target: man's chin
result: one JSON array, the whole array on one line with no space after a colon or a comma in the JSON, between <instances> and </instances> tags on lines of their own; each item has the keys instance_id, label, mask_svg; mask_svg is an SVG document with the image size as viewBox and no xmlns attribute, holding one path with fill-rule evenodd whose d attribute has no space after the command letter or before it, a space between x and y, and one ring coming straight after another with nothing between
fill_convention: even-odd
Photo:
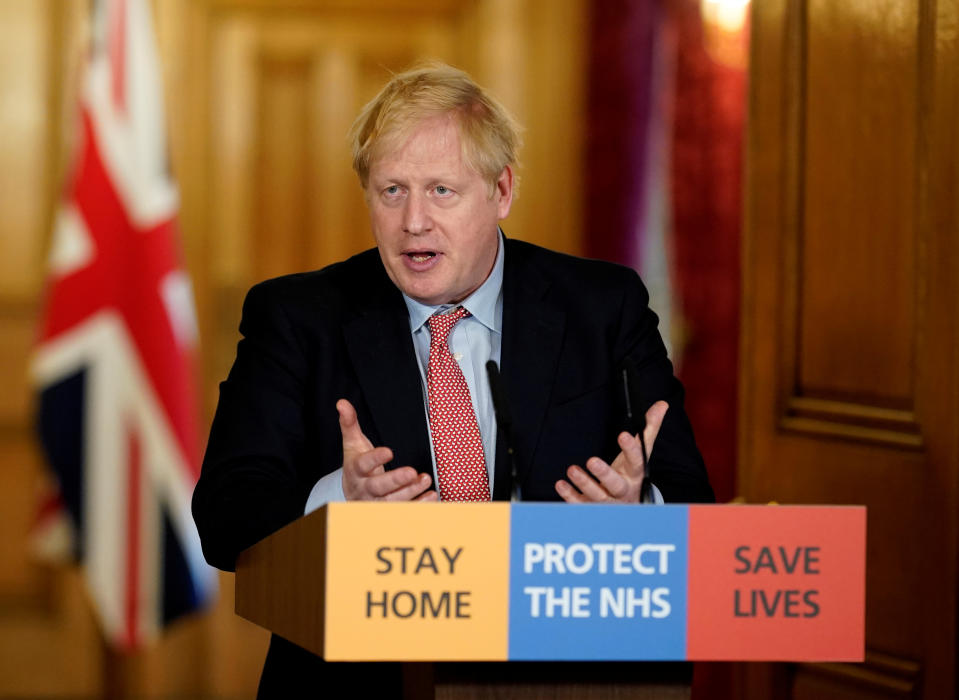
<instances>
[{"instance_id":1,"label":"man's chin","mask_svg":"<svg viewBox=\"0 0 959 700\"><path fill-rule=\"evenodd\" d=\"M419 294L404 292L407 296L421 304L429 306L437 306L450 303L457 303L442 295L430 295L426 296Z\"/></svg>"},{"instance_id":2,"label":"man's chin","mask_svg":"<svg viewBox=\"0 0 959 700\"><path fill-rule=\"evenodd\" d=\"M434 306L449 302L446 290L432 285L414 284L404 283L397 285L406 296L424 305Z\"/></svg>"}]
</instances>

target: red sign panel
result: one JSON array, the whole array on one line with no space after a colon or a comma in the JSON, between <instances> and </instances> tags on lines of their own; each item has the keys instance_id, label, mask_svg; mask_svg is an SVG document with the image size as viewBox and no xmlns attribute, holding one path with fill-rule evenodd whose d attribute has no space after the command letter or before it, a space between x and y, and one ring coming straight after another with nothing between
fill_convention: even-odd
<instances>
[{"instance_id":1,"label":"red sign panel","mask_svg":"<svg viewBox=\"0 0 959 700\"><path fill-rule=\"evenodd\" d=\"M713 507L689 506L688 659L732 660L863 661L866 508L820 507L811 512L810 507L766 506Z\"/></svg>"}]
</instances>

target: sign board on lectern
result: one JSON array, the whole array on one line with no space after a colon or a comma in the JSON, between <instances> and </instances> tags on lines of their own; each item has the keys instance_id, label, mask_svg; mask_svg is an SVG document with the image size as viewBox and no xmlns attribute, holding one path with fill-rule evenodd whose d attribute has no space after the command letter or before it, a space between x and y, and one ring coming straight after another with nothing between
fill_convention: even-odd
<instances>
[{"instance_id":1,"label":"sign board on lectern","mask_svg":"<svg viewBox=\"0 0 959 700\"><path fill-rule=\"evenodd\" d=\"M545 504L409 504L351 503L328 505L324 657L330 660L741 660L861 661L864 651L865 557L866 512L864 507L814 506L628 506Z\"/></svg>"}]
</instances>

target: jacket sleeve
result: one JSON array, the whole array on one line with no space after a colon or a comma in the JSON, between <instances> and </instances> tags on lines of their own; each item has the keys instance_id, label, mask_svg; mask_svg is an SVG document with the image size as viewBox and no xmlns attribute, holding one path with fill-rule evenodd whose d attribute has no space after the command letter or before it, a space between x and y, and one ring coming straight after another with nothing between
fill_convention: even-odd
<instances>
[{"instance_id":1,"label":"jacket sleeve","mask_svg":"<svg viewBox=\"0 0 959 700\"><path fill-rule=\"evenodd\" d=\"M674 373L658 328L658 318L648 305L648 293L636 274L631 272L631 281L624 294L616 362L619 367L629 358L638 375L630 392L638 396L639 412L644 413L656 401L665 400L669 407L650 455L648 467L650 479L660 490L666 502L713 502L715 498L684 407L684 388Z\"/></svg>"},{"instance_id":2,"label":"jacket sleeve","mask_svg":"<svg viewBox=\"0 0 959 700\"><path fill-rule=\"evenodd\" d=\"M192 506L205 557L212 565L225 570L234 570L236 557L243 550L302 514L307 494L296 469L305 448L305 384L309 369L305 354L274 281L255 286L248 294L244 304L236 360L227 378L220 386L220 394L199 481L194 492Z\"/></svg>"}]
</instances>

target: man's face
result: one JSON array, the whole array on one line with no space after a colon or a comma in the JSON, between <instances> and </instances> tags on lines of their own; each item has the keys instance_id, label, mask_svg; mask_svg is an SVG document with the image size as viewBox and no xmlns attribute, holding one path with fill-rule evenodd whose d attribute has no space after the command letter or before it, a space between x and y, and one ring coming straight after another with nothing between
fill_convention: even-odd
<instances>
[{"instance_id":1,"label":"man's face","mask_svg":"<svg viewBox=\"0 0 959 700\"><path fill-rule=\"evenodd\" d=\"M461 302L485 281L494 264L498 245L498 222L508 214L512 197L512 173L509 167L504 168L491 198L488 182L466 164L462 157L459 130L452 116L444 115L423 120L396 148L383 154L371 164L366 193L372 228L382 261L391 280L408 296L423 303L432 305Z\"/></svg>"}]
</instances>

